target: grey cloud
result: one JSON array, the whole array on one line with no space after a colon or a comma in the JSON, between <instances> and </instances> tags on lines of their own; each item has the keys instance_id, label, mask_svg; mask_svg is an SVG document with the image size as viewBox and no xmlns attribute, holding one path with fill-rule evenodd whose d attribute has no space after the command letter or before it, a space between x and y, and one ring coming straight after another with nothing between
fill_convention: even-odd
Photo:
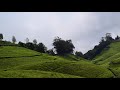
<instances>
[{"instance_id":1,"label":"grey cloud","mask_svg":"<svg viewBox=\"0 0 120 90\"><path fill-rule=\"evenodd\" d=\"M108 32L112 33L113 37L117 36L115 35L120 35L120 13L118 12L30 12L26 13L24 12L4 13L1 12L0 15L0 33L3 33L5 37L6 40L11 40L12 35L15 35L17 39L17 41L24 41L27 36L30 40L31 42L35 37L38 41L39 42L43 42L48 48L52 48L52 42L55 36L58 36L64 39L72 39L77 51L81 51L84 53L91 49L97 44L98 44L102 36L103 36Z\"/></svg>"}]
</instances>

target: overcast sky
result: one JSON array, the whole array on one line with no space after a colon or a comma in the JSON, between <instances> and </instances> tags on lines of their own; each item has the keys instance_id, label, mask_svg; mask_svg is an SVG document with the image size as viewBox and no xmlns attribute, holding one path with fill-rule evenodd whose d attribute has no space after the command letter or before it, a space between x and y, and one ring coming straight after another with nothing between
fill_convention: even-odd
<instances>
[{"instance_id":1,"label":"overcast sky","mask_svg":"<svg viewBox=\"0 0 120 90\"><path fill-rule=\"evenodd\" d=\"M4 41L5 40L11 41L11 39L13 35L16 37L17 41L20 41L25 42L25 38L29 38L32 43L33 39L37 39L38 42L41 42L45 44L48 48L49 49L53 48L52 44L54 37L58 36L63 39L65 40L67 39L71 39L75 47L75 50L80 51L81 51L84 53L91 49L96 45L98 44L101 38L102 37L106 35L104 34L108 32L113 34L112 35L114 38L116 35L120 35L120 13L118 12L0 12L0 33L3 33L4 37Z\"/></svg>"}]
</instances>

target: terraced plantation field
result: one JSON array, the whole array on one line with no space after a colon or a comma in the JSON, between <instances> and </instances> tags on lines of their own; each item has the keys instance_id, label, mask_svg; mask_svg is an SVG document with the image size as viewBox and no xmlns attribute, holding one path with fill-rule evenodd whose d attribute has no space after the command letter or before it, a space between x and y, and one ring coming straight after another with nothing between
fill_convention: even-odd
<instances>
[{"instance_id":1,"label":"terraced plantation field","mask_svg":"<svg viewBox=\"0 0 120 90\"><path fill-rule=\"evenodd\" d=\"M96 56L93 62L94 63L107 68L112 71L112 72L115 76L116 78L120 78L120 42L115 42L110 45L108 46L111 47L107 50L104 50L100 55Z\"/></svg>"},{"instance_id":2,"label":"terraced plantation field","mask_svg":"<svg viewBox=\"0 0 120 90\"><path fill-rule=\"evenodd\" d=\"M2 46L4 47L0 47L0 78L113 78L114 75L113 74L110 70L102 66L96 65L91 62L81 58L79 59L76 58L72 56L67 57L69 58L57 56L49 56L51 55L41 53L24 48L15 46Z\"/></svg>"},{"instance_id":3,"label":"terraced plantation field","mask_svg":"<svg viewBox=\"0 0 120 90\"><path fill-rule=\"evenodd\" d=\"M35 51L30 50L25 48L13 46L1 46L0 49L0 58L5 58L9 57L7 58L12 57L21 57L32 56L36 56L41 54Z\"/></svg>"}]
</instances>

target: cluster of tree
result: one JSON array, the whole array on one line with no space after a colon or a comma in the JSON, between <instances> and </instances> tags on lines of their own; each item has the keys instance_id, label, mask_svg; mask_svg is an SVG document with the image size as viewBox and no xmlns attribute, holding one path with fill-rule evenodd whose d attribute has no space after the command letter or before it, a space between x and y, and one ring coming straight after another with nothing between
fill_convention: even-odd
<instances>
[{"instance_id":1,"label":"cluster of tree","mask_svg":"<svg viewBox=\"0 0 120 90\"><path fill-rule=\"evenodd\" d=\"M29 42L29 40L30 39L26 38L26 43L20 42L18 44L19 46L27 48L33 50L44 53L47 53L51 55L57 55L55 54L60 55L73 54L74 48L75 48L74 45L73 45L71 40L64 40L58 37L55 37L54 41L53 39L53 44L54 48L47 50L47 47L42 43L37 44L37 40L35 39L34 38L33 42Z\"/></svg>"},{"instance_id":2,"label":"cluster of tree","mask_svg":"<svg viewBox=\"0 0 120 90\"><path fill-rule=\"evenodd\" d=\"M33 42L29 42L29 40L30 39L26 38L26 43L20 42L18 44L19 46L27 48L33 50L44 53L47 53L51 55L57 55L55 54L59 55L72 54L73 54L74 48L75 48L72 42L72 40L64 40L58 37L55 37L54 41L53 39L53 44L54 48L47 50L47 47L42 43L38 43L37 45L37 40L35 39L34 38ZM12 43L15 44L17 40L16 40L15 36L12 36ZM3 34L0 34L0 39L2 42L3 36Z\"/></svg>"},{"instance_id":3,"label":"cluster of tree","mask_svg":"<svg viewBox=\"0 0 120 90\"><path fill-rule=\"evenodd\" d=\"M66 41L61 39L61 38L58 37L54 39L53 44L54 48L47 50L47 47L42 43L37 44L37 40L35 39L34 38L33 42L29 42L29 40L30 39L26 38L26 43L20 42L18 43L19 45L20 46L33 50L44 53L47 53L51 55L56 55L55 52L57 52L57 55L62 55L69 54L73 53L74 45L73 45L71 40L66 40Z\"/></svg>"},{"instance_id":4,"label":"cluster of tree","mask_svg":"<svg viewBox=\"0 0 120 90\"><path fill-rule=\"evenodd\" d=\"M115 41L120 41L120 38L117 34L117 38L116 36Z\"/></svg>"},{"instance_id":5,"label":"cluster of tree","mask_svg":"<svg viewBox=\"0 0 120 90\"><path fill-rule=\"evenodd\" d=\"M0 46L14 46L18 44L15 44L16 40L15 36L12 37L12 42L8 41L5 40L4 42L3 38L3 34L0 33Z\"/></svg>"},{"instance_id":6,"label":"cluster of tree","mask_svg":"<svg viewBox=\"0 0 120 90\"><path fill-rule=\"evenodd\" d=\"M108 49L109 48L109 44L114 41L119 39L118 38L117 36L115 40L114 40L111 35L111 33L106 33L106 36L104 37L102 37L101 42L100 40L99 45L96 45L93 49L88 51L88 52L84 54L84 58L91 60L92 59L103 51L103 49Z\"/></svg>"},{"instance_id":7,"label":"cluster of tree","mask_svg":"<svg viewBox=\"0 0 120 90\"><path fill-rule=\"evenodd\" d=\"M35 39L34 38L33 42L29 42L29 40L30 39L26 38L26 43L20 42L18 44L19 46L27 48L33 50L43 53L46 53L47 49L47 47L42 43L38 43L37 45L37 40Z\"/></svg>"},{"instance_id":8,"label":"cluster of tree","mask_svg":"<svg viewBox=\"0 0 120 90\"><path fill-rule=\"evenodd\" d=\"M15 45L16 42L16 40L15 36L12 36L12 41ZM4 34L0 33L0 41L4 40L3 39L3 35Z\"/></svg>"},{"instance_id":9,"label":"cluster of tree","mask_svg":"<svg viewBox=\"0 0 120 90\"><path fill-rule=\"evenodd\" d=\"M18 44L19 46L27 48L33 50L43 53L47 53L51 55L60 55L73 54L73 52L75 48L72 42L72 40L64 40L58 37L55 37L54 41L53 39L53 44L54 48L47 50L47 47L42 43L38 43L37 45L37 40L35 39L34 38L33 42L29 42L29 40L30 39L26 38L26 43L20 42ZM96 45L93 49L88 51L87 53L83 54L82 52L78 51L76 51L74 55L79 58L80 57L82 57L90 60L94 58L94 57L99 54L104 50L102 49L107 49L109 48L109 44L114 41L120 41L120 37L118 36L114 39L112 38L111 33L106 33L106 36L104 37L102 37L101 42L100 40L99 45ZM12 43L14 44L16 43L16 39L14 35L12 38ZM3 34L0 34L0 40L1 42L3 38Z\"/></svg>"}]
</instances>

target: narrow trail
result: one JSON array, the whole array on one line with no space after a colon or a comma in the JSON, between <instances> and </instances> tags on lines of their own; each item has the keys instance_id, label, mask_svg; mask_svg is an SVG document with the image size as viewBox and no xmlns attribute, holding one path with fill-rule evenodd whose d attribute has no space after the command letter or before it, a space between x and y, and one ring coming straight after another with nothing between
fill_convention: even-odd
<instances>
[{"instance_id":1,"label":"narrow trail","mask_svg":"<svg viewBox=\"0 0 120 90\"><path fill-rule=\"evenodd\" d=\"M109 72L110 70L114 76L112 77L115 78L116 78L116 74L109 68L108 67Z\"/></svg>"},{"instance_id":2,"label":"narrow trail","mask_svg":"<svg viewBox=\"0 0 120 90\"><path fill-rule=\"evenodd\" d=\"M12 57L0 57L0 59L12 58L16 58L27 57L31 57L40 56L42 55L33 55L31 56L24 56Z\"/></svg>"}]
</instances>

